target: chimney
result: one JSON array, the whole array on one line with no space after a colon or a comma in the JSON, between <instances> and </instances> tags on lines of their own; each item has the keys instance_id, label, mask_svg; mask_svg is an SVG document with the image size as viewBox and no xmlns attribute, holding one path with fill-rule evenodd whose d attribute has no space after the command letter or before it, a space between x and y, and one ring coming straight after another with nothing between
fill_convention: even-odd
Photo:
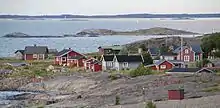
<instances>
[{"instance_id":1,"label":"chimney","mask_svg":"<svg viewBox=\"0 0 220 108\"><path fill-rule=\"evenodd\" d=\"M138 48L138 53L141 54L142 54L142 48Z\"/></svg>"}]
</instances>

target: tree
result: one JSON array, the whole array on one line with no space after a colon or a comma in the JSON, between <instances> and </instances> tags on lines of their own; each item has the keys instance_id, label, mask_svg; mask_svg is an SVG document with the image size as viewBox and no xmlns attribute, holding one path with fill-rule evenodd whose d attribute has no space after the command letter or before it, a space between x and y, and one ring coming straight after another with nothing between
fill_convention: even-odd
<instances>
[{"instance_id":1,"label":"tree","mask_svg":"<svg viewBox=\"0 0 220 108\"><path fill-rule=\"evenodd\" d=\"M136 69L131 71L130 74L131 77L135 77L139 76L148 75L152 74L152 70L148 68L145 68L143 64L142 64Z\"/></svg>"},{"instance_id":2,"label":"tree","mask_svg":"<svg viewBox=\"0 0 220 108\"><path fill-rule=\"evenodd\" d=\"M208 36L203 37L201 46L203 51L204 51L204 53L206 56L204 57L207 57L208 54L212 52L211 51L215 49L216 50L218 51L214 53L214 56L219 57L220 57L220 50L219 52L220 48L220 33L214 33L212 34L211 34Z\"/></svg>"},{"instance_id":3,"label":"tree","mask_svg":"<svg viewBox=\"0 0 220 108\"><path fill-rule=\"evenodd\" d=\"M147 51L147 49L145 45L143 44L142 44L138 47L142 49L142 51Z\"/></svg>"},{"instance_id":4,"label":"tree","mask_svg":"<svg viewBox=\"0 0 220 108\"><path fill-rule=\"evenodd\" d=\"M125 46L119 53L121 55L128 55L128 50Z\"/></svg>"},{"instance_id":5,"label":"tree","mask_svg":"<svg viewBox=\"0 0 220 108\"><path fill-rule=\"evenodd\" d=\"M169 47L165 45L163 45L158 49L160 49L160 53L164 53L169 51Z\"/></svg>"},{"instance_id":6,"label":"tree","mask_svg":"<svg viewBox=\"0 0 220 108\"><path fill-rule=\"evenodd\" d=\"M144 61L144 65L146 65L153 64L153 60L150 54L146 52L143 52L142 54Z\"/></svg>"}]
</instances>

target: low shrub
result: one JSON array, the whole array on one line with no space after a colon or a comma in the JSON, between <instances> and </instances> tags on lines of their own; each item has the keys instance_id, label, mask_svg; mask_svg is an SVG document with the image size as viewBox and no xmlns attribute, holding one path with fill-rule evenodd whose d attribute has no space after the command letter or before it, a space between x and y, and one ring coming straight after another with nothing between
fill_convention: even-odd
<instances>
[{"instance_id":1,"label":"low shrub","mask_svg":"<svg viewBox=\"0 0 220 108\"><path fill-rule=\"evenodd\" d=\"M131 71L130 74L131 77L143 76L144 75L149 75L153 74L152 70L148 68L145 68L143 64L142 64L136 69Z\"/></svg>"},{"instance_id":2,"label":"low shrub","mask_svg":"<svg viewBox=\"0 0 220 108\"><path fill-rule=\"evenodd\" d=\"M120 77L119 74L115 74L113 73L107 77L111 80L116 80Z\"/></svg>"},{"instance_id":3,"label":"low shrub","mask_svg":"<svg viewBox=\"0 0 220 108\"><path fill-rule=\"evenodd\" d=\"M220 87L216 86L215 87L211 87L203 89L202 91L205 92L219 92L220 91Z\"/></svg>"},{"instance_id":4,"label":"low shrub","mask_svg":"<svg viewBox=\"0 0 220 108\"><path fill-rule=\"evenodd\" d=\"M151 101L150 101L146 104L145 108L156 108L156 105Z\"/></svg>"},{"instance_id":5,"label":"low shrub","mask_svg":"<svg viewBox=\"0 0 220 108\"><path fill-rule=\"evenodd\" d=\"M115 105L119 105L120 103L120 98L121 97L117 96L115 98Z\"/></svg>"},{"instance_id":6,"label":"low shrub","mask_svg":"<svg viewBox=\"0 0 220 108\"><path fill-rule=\"evenodd\" d=\"M14 69L13 66L10 65L6 65L4 68L4 69L13 70Z\"/></svg>"}]
</instances>

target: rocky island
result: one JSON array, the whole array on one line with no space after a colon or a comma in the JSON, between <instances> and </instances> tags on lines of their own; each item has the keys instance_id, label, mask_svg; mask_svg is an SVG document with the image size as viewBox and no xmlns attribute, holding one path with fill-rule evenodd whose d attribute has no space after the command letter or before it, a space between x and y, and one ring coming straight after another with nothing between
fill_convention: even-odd
<instances>
[{"instance_id":1,"label":"rocky island","mask_svg":"<svg viewBox=\"0 0 220 108\"><path fill-rule=\"evenodd\" d=\"M93 37L104 36L115 35L132 36L140 36L157 35L198 35L198 33L191 32L182 30L173 29L169 28L155 27L154 28L144 29L135 30L131 31L117 31L106 29L86 29L79 32L75 34L65 34L60 36L50 35L38 35L40 36L29 35L24 33L16 32L4 35L3 37L8 38L57 38L74 37Z\"/></svg>"},{"instance_id":2,"label":"rocky island","mask_svg":"<svg viewBox=\"0 0 220 108\"><path fill-rule=\"evenodd\" d=\"M191 32L182 30L173 29L169 28L155 27L154 28L144 29L135 30L131 31L117 31L106 29L87 29L82 31L76 34L88 34L105 35L117 35L132 36L130 35L135 36L133 35L137 36L140 36L145 35L143 36L152 35L197 35L198 33Z\"/></svg>"},{"instance_id":3,"label":"rocky island","mask_svg":"<svg viewBox=\"0 0 220 108\"><path fill-rule=\"evenodd\" d=\"M23 33L19 32L15 32L13 33L7 34L2 37L9 38L61 38L65 36L56 36L50 35L52 36L46 35L40 35L38 36L30 35Z\"/></svg>"}]
</instances>

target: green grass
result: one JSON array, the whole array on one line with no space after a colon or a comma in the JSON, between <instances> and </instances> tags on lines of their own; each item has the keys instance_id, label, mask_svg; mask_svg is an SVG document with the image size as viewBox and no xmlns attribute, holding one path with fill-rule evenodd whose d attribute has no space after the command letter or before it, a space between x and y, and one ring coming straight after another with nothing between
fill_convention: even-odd
<instances>
[{"instance_id":1,"label":"green grass","mask_svg":"<svg viewBox=\"0 0 220 108\"><path fill-rule=\"evenodd\" d=\"M151 101L147 102L147 104L145 106L145 108L156 108L156 105L152 102Z\"/></svg>"}]
</instances>

